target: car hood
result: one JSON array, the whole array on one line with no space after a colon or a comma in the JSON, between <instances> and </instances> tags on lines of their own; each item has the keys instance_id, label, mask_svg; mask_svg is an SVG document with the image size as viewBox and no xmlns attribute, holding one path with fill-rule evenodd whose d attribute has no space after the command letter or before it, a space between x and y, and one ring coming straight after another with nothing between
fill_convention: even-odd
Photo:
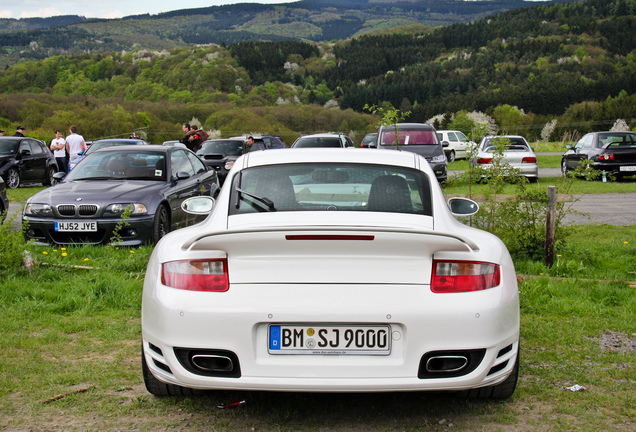
<instances>
[{"instance_id":1,"label":"car hood","mask_svg":"<svg viewBox=\"0 0 636 432\"><path fill-rule=\"evenodd\" d=\"M137 180L97 180L93 181L75 181L57 184L54 187L48 188L34 195L30 202L57 204L75 202L81 199L81 202L88 203L95 203L134 202L145 201L152 195L165 186L164 182L147 181Z\"/></svg>"},{"instance_id":2,"label":"car hood","mask_svg":"<svg viewBox=\"0 0 636 432\"><path fill-rule=\"evenodd\" d=\"M14 156L12 155L3 155L1 156L0 157L0 164L4 164L6 162L10 161L14 159Z\"/></svg>"}]
</instances>

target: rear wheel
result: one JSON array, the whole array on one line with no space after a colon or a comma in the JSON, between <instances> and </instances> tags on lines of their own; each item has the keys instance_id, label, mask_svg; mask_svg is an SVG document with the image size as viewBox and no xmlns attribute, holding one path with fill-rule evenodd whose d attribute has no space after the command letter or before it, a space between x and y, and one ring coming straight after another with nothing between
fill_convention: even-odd
<instances>
[{"instance_id":1,"label":"rear wheel","mask_svg":"<svg viewBox=\"0 0 636 432\"><path fill-rule=\"evenodd\" d=\"M7 171L6 185L8 188L13 189L17 188L20 184L20 175L17 169L16 168L12 168Z\"/></svg>"},{"instance_id":2,"label":"rear wheel","mask_svg":"<svg viewBox=\"0 0 636 432\"><path fill-rule=\"evenodd\" d=\"M511 373L506 380L499 384L492 386L478 388L470 390L462 391L456 393L456 397L464 399L505 399L510 397L515 391L519 373L519 352L516 358L514 367Z\"/></svg>"},{"instance_id":3,"label":"rear wheel","mask_svg":"<svg viewBox=\"0 0 636 432\"><path fill-rule=\"evenodd\" d=\"M165 205L160 205L157 210L155 214L153 226L153 236L152 240L155 244L164 236L170 231L170 221L168 211Z\"/></svg>"},{"instance_id":4,"label":"rear wheel","mask_svg":"<svg viewBox=\"0 0 636 432\"><path fill-rule=\"evenodd\" d=\"M447 159L449 163L452 162L454 162L456 158L455 152L454 150L450 150L452 151L447 155Z\"/></svg>"},{"instance_id":5,"label":"rear wheel","mask_svg":"<svg viewBox=\"0 0 636 432\"><path fill-rule=\"evenodd\" d=\"M46 179L43 183L44 186L53 185L55 184L55 180L53 177L53 176L56 172L55 168L51 167L47 168L47 174Z\"/></svg>"},{"instance_id":6,"label":"rear wheel","mask_svg":"<svg viewBox=\"0 0 636 432\"><path fill-rule=\"evenodd\" d=\"M167 384L162 382L155 377L149 369L146 360L144 352L142 347L142 372L145 386L148 392L156 396L197 396L202 394L204 392L196 390L171 384Z\"/></svg>"}]
</instances>

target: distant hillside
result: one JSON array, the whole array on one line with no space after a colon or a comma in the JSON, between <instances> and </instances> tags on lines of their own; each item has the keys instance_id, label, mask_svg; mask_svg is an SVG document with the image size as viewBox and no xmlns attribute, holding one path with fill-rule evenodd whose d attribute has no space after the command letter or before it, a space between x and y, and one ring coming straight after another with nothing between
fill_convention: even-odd
<instances>
[{"instance_id":1,"label":"distant hillside","mask_svg":"<svg viewBox=\"0 0 636 432\"><path fill-rule=\"evenodd\" d=\"M372 31L417 24L435 27L468 22L503 11L529 6L536 3L519 0L470 1L454 0L419 0L415 1L365 0L307 0L281 5L241 4L180 10L153 15L138 15L117 19L88 20L82 17L72 16L20 19L0 19L0 67L26 60L43 59L54 55L129 50L135 48L162 49L195 44L231 44L242 41L263 41L294 40L318 41L343 40ZM535 4L558 3L565 0L554 0Z\"/></svg>"},{"instance_id":2,"label":"distant hillside","mask_svg":"<svg viewBox=\"0 0 636 432\"><path fill-rule=\"evenodd\" d=\"M559 120L555 134L575 129L580 132L610 128L618 118L626 121L630 128L636 128L636 2L632 0L584 0L508 11L471 22L433 28L419 24L396 27L391 31L379 31L336 42L286 41L245 41L224 45L210 44L157 49L118 50L57 56L38 61L26 61L0 70L0 127L8 131L23 123L32 134L44 135L72 121L95 138L143 127L156 143L171 138L181 122L196 118L207 128L221 131L227 137L258 130L281 134L290 143L298 134L329 130L356 131L357 136L373 129L374 119L364 110L365 105L391 106L410 113L409 121L422 122L442 118L441 126L446 126L456 114L476 111L493 117L503 130L516 131L535 141L548 121ZM89 32L78 25L68 27L77 33Z\"/></svg>"}]
</instances>

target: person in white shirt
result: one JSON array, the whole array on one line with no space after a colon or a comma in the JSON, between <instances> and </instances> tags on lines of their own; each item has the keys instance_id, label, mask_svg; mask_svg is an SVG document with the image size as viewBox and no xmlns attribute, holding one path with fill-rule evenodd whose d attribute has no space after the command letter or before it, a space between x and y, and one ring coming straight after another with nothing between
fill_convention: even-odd
<instances>
[{"instance_id":1,"label":"person in white shirt","mask_svg":"<svg viewBox=\"0 0 636 432\"><path fill-rule=\"evenodd\" d=\"M69 166L68 171L70 171L70 163L73 159L77 158L80 152L86 151L87 147L83 136L77 134L77 129L74 125L69 128L70 135L66 137L66 151L68 156L68 160Z\"/></svg>"},{"instance_id":2,"label":"person in white shirt","mask_svg":"<svg viewBox=\"0 0 636 432\"><path fill-rule=\"evenodd\" d=\"M50 148L53 152L57 163L59 172L68 172L68 161L66 155L66 140L62 136L61 130L55 130L55 137L50 144Z\"/></svg>"}]
</instances>

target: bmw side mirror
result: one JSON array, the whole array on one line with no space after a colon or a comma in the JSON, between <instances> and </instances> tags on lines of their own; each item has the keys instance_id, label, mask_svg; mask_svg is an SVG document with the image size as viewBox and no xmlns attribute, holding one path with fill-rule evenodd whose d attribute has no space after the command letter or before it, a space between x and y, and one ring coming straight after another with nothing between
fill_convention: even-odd
<instances>
[{"instance_id":1,"label":"bmw side mirror","mask_svg":"<svg viewBox=\"0 0 636 432\"><path fill-rule=\"evenodd\" d=\"M448 200L448 204L451 211L455 216L469 216L477 213L479 209L479 205L474 201L470 199L461 197L453 197Z\"/></svg>"},{"instance_id":2,"label":"bmw side mirror","mask_svg":"<svg viewBox=\"0 0 636 432\"><path fill-rule=\"evenodd\" d=\"M198 196L190 198L183 201L180 207L187 213L195 215L204 215L209 213L213 208L215 203L215 199L209 196Z\"/></svg>"}]
</instances>

